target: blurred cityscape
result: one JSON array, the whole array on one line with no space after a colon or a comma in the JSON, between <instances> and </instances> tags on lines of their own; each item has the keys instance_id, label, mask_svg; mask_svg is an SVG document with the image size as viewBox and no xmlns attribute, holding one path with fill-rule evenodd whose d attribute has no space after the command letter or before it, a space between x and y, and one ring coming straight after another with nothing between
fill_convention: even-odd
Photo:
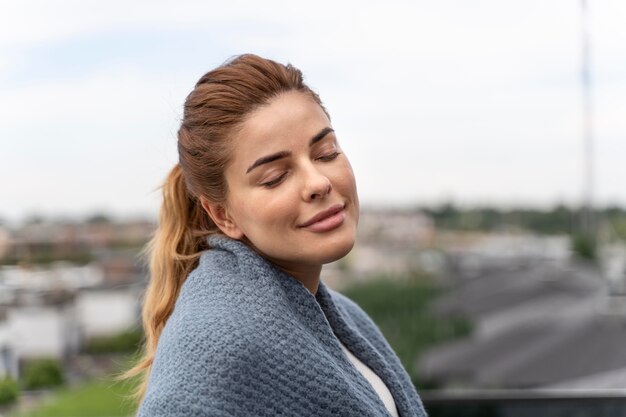
<instances>
[{"instance_id":1,"label":"blurred cityscape","mask_svg":"<svg viewBox=\"0 0 626 417\"><path fill-rule=\"evenodd\" d=\"M420 355L414 354L407 368L424 386L439 389L508 389L607 390L626 387L626 244L626 211L615 207L596 212L597 234L586 241L576 234L579 213L564 206L548 210L461 209L449 204L433 209L363 209L356 247L346 258L324 267L323 278L328 285L340 291L382 276L390 280L417 274L432 280L441 291L428 303L428 313L437 319L460 318L471 324L471 331L463 337L431 346ZM32 364L47 360L58 364L62 383L72 385L112 371L111 355L118 351L135 351L140 340L140 302L148 277L140 252L157 225L149 219L117 220L101 214L79 221L33 218L18 225L0 224L0 380L12 380L22 390L16 404L27 402L47 387L45 383L32 382Z\"/></svg>"}]
</instances>

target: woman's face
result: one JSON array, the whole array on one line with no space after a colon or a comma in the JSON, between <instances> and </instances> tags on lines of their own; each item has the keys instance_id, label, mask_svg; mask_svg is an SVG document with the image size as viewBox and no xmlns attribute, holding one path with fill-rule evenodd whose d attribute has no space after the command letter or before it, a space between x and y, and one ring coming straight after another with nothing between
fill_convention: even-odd
<instances>
[{"instance_id":1,"label":"woman's face","mask_svg":"<svg viewBox=\"0 0 626 417\"><path fill-rule=\"evenodd\" d=\"M269 104L254 111L246 120L235 136L233 157L225 172L228 192L223 214L226 221L222 230L231 237L245 240L260 253L287 271L295 271L303 267L317 266L339 259L348 253L354 244L359 213L359 204L353 171L346 156L342 152L328 118L320 106L304 93L291 91L274 98Z\"/></svg>"}]
</instances>

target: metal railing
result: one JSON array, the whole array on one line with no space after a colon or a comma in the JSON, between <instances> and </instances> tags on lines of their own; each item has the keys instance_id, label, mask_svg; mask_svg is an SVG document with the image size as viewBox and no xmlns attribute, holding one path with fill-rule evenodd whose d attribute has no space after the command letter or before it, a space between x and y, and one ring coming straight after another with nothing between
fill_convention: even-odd
<instances>
[{"instance_id":1,"label":"metal railing","mask_svg":"<svg viewBox=\"0 0 626 417\"><path fill-rule=\"evenodd\" d=\"M529 389L527 390L465 390L421 391L420 394L430 417L626 417L626 389L606 390L585 390Z\"/></svg>"}]
</instances>

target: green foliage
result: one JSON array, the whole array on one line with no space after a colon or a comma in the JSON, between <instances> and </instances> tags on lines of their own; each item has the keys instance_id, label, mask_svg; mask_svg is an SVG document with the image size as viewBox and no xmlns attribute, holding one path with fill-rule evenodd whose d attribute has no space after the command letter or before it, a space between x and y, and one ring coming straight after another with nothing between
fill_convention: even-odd
<instances>
[{"instance_id":1,"label":"green foliage","mask_svg":"<svg viewBox=\"0 0 626 417\"><path fill-rule=\"evenodd\" d=\"M38 248L28 255L18 257L14 256L7 256L3 258L0 258L0 265L34 264L39 265L47 265L53 262L62 261L70 262L81 265L87 264L95 259L93 254L84 250L79 250L75 252L61 255L55 254L49 247L41 247L43 248Z\"/></svg>"},{"instance_id":2,"label":"green foliage","mask_svg":"<svg viewBox=\"0 0 626 417\"><path fill-rule=\"evenodd\" d=\"M0 380L0 405L4 405L12 403L16 401L19 393L19 389L17 383L10 377L5 377Z\"/></svg>"},{"instance_id":3,"label":"green foliage","mask_svg":"<svg viewBox=\"0 0 626 417\"><path fill-rule=\"evenodd\" d=\"M472 231L493 231L504 228L517 228L543 234L572 234L578 229L581 213L579 209L559 205L547 210L521 208L510 210L498 209L490 207L460 208L451 203L447 203L437 207L425 208L421 209L433 218L437 227L441 229ZM613 231L622 239L626 239L626 209L615 207L608 207L594 210L593 216L597 219L599 224L608 223Z\"/></svg>"},{"instance_id":4,"label":"green foliage","mask_svg":"<svg viewBox=\"0 0 626 417\"><path fill-rule=\"evenodd\" d=\"M438 228L454 230L477 231L493 231L507 227L523 229L545 234L569 234L574 230L578 216L578 211L559 204L550 210L526 209L502 210L489 207L482 207L462 209L450 203L441 206L432 208L425 208L424 211L433 217ZM626 218L626 212L620 211L617 215Z\"/></svg>"},{"instance_id":5,"label":"green foliage","mask_svg":"<svg viewBox=\"0 0 626 417\"><path fill-rule=\"evenodd\" d=\"M626 216L624 210L616 207L611 207L606 210L605 218L610 227L615 234L622 240L626 240Z\"/></svg>"},{"instance_id":6,"label":"green foliage","mask_svg":"<svg viewBox=\"0 0 626 417\"><path fill-rule=\"evenodd\" d=\"M572 249L577 256L583 259L588 260L596 260L596 244L594 240L591 236L584 234L577 234L572 237Z\"/></svg>"},{"instance_id":7,"label":"green foliage","mask_svg":"<svg viewBox=\"0 0 626 417\"><path fill-rule=\"evenodd\" d=\"M64 380L63 372L61 364L57 360L53 359L42 358L28 361L25 365L22 374L22 380L25 388L30 389L50 388L63 384Z\"/></svg>"},{"instance_id":8,"label":"green foliage","mask_svg":"<svg viewBox=\"0 0 626 417\"><path fill-rule=\"evenodd\" d=\"M472 330L468 321L459 318L447 319L433 317L427 310L428 304L441 294L441 290L426 276L415 275L406 278L390 277L383 277L357 284L343 291L344 294L360 305L377 324L411 376L414 382L418 388L427 388L426 383L420 380L415 365L420 355L427 349L442 342L467 335Z\"/></svg>"},{"instance_id":9,"label":"green foliage","mask_svg":"<svg viewBox=\"0 0 626 417\"><path fill-rule=\"evenodd\" d=\"M112 222L111 218L107 215L103 213L95 213L88 217L85 221L85 223L90 224L111 224Z\"/></svg>"},{"instance_id":10,"label":"green foliage","mask_svg":"<svg viewBox=\"0 0 626 417\"><path fill-rule=\"evenodd\" d=\"M93 381L76 388L66 388L57 392L53 398L38 409L10 417L105 417L132 416L136 411L136 405L129 399L137 381L119 382L109 378Z\"/></svg>"},{"instance_id":11,"label":"green foliage","mask_svg":"<svg viewBox=\"0 0 626 417\"><path fill-rule=\"evenodd\" d=\"M96 337L89 340L86 345L85 349L86 353L96 354L115 353L131 353L137 351L143 338L143 333L138 330L132 329L123 332L116 335L104 337Z\"/></svg>"}]
</instances>

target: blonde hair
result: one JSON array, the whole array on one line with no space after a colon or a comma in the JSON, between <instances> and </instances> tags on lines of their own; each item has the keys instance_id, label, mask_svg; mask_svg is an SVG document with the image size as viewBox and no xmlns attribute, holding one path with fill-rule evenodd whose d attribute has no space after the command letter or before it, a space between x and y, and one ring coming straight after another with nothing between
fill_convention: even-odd
<instances>
[{"instance_id":1,"label":"blonde hair","mask_svg":"<svg viewBox=\"0 0 626 417\"><path fill-rule=\"evenodd\" d=\"M236 57L201 77L185 101L183 118L178 134L179 163L171 170L162 187L163 199L160 211L158 227L153 237L144 250L144 254L149 258L150 280L143 302L142 318L145 337L142 356L132 368L123 374L121 378L140 377L140 382L135 393L135 398L138 402L143 399L160 335L173 310L180 290L189 273L196 267L201 253L208 249L207 236L220 232L199 203L200 195L213 202L222 202L226 200L227 186L224 176L224 171L231 154L230 138L253 110L268 103L272 98L284 92L295 90L309 95L325 110L318 96L304 84L301 71L289 64L285 65L250 54Z\"/></svg>"}]
</instances>

